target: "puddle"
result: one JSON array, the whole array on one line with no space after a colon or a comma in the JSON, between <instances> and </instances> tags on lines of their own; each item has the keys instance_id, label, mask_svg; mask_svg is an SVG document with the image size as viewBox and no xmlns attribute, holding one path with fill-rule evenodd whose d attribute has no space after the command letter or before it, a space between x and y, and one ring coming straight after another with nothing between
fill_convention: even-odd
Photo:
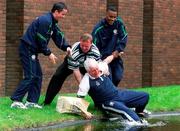
<instances>
[{"instance_id":1,"label":"puddle","mask_svg":"<svg viewBox=\"0 0 180 131\"><path fill-rule=\"evenodd\" d=\"M128 124L123 124L123 122L118 120L112 121L101 121L97 120L89 121L79 121L67 123L63 125L63 124L58 125L56 126L41 128L35 129L31 129L31 131L178 131L178 130L180 131L180 115L169 116L169 115L155 115L147 119L145 120L147 120L149 124L146 126L128 126Z\"/></svg>"}]
</instances>

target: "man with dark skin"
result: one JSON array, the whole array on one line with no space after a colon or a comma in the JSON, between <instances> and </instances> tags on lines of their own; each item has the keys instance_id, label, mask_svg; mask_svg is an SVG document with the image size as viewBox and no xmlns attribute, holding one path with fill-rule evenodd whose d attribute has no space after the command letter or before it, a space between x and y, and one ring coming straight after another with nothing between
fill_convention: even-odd
<instances>
[{"instance_id":1,"label":"man with dark skin","mask_svg":"<svg viewBox=\"0 0 180 131\"><path fill-rule=\"evenodd\" d=\"M109 67L110 75L110 77L114 85L117 86L121 80L122 79L124 70L123 63L121 56L124 54L124 50L126 46L127 40L127 33L123 22L121 18L119 17L117 17L117 11L114 7L110 6L107 10L106 17L99 22L94 28L92 34L93 38L93 42L98 48L102 56L102 60L108 63Z\"/></svg>"}]
</instances>

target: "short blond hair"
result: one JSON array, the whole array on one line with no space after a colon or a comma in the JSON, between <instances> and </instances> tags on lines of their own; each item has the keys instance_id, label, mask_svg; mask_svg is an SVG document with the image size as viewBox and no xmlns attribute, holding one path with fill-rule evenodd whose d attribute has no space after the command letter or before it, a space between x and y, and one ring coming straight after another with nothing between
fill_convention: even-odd
<instances>
[{"instance_id":1,"label":"short blond hair","mask_svg":"<svg viewBox=\"0 0 180 131\"><path fill-rule=\"evenodd\" d=\"M80 38L81 41L85 41L90 40L92 43L92 35L88 33L84 33Z\"/></svg>"}]
</instances>

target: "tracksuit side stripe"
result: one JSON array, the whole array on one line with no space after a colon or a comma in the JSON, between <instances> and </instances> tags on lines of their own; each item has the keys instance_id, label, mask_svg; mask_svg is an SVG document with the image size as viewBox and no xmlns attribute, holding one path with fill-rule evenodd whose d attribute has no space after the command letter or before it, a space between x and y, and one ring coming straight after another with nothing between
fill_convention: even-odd
<instances>
[{"instance_id":1,"label":"tracksuit side stripe","mask_svg":"<svg viewBox=\"0 0 180 131\"><path fill-rule=\"evenodd\" d=\"M117 113L124 114L127 118L129 121L135 121L133 118L124 111L116 109L112 107L108 107L103 104L102 103L102 107L105 109L113 111Z\"/></svg>"}]
</instances>

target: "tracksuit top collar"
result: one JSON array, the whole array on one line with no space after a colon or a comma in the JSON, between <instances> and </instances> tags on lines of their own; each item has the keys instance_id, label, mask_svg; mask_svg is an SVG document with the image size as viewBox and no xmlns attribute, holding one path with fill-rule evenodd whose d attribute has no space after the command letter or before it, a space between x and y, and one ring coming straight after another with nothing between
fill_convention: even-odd
<instances>
[{"instance_id":1,"label":"tracksuit top collar","mask_svg":"<svg viewBox=\"0 0 180 131\"><path fill-rule=\"evenodd\" d=\"M49 12L51 16L52 20L52 22L56 24L57 23L59 22L54 18L54 17L52 12Z\"/></svg>"}]
</instances>

